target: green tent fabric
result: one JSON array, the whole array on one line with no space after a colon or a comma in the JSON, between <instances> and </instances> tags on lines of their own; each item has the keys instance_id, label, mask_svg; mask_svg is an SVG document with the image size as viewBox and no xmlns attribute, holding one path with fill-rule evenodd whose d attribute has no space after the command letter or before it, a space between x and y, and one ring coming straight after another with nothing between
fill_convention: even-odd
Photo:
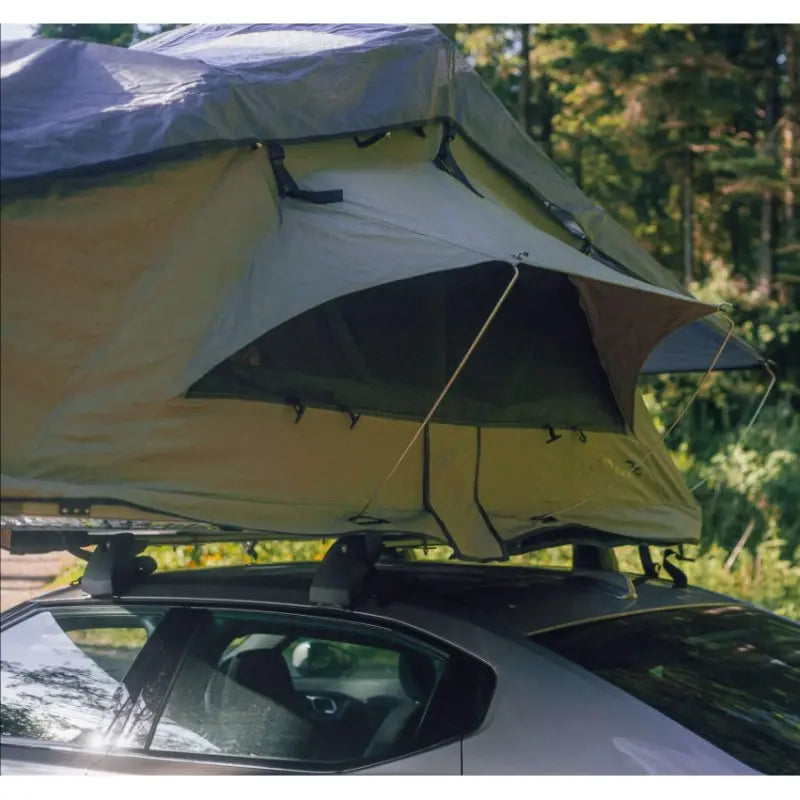
<instances>
[{"instance_id":1,"label":"green tent fabric","mask_svg":"<svg viewBox=\"0 0 800 800\"><path fill-rule=\"evenodd\" d=\"M267 146L250 141L110 162L97 170L23 174L27 156L12 135L7 153L16 156L4 185L2 216L2 496L4 513L70 507L101 515L183 518L290 535L321 536L361 530L420 533L448 542L463 558L490 559L578 535L604 541L662 543L698 540L699 510L654 430L635 386L641 370L661 342L715 310L680 291L581 252L537 197L466 139L449 140L449 122L435 119L380 135L370 143L339 135ZM435 414L409 448L437 397L507 289L508 294ZM72 139L64 157L81 156L85 142ZM134 67L155 57L121 51ZM99 123L92 135L111 151ZM344 53L345 66L362 55Z\"/></svg>"}]
</instances>

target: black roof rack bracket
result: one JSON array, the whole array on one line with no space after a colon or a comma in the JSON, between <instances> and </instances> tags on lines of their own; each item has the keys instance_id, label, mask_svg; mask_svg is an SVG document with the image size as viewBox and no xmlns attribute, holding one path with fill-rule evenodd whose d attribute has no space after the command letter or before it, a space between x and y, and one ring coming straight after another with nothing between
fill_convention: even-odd
<instances>
[{"instance_id":1,"label":"black roof rack bracket","mask_svg":"<svg viewBox=\"0 0 800 800\"><path fill-rule=\"evenodd\" d=\"M89 557L85 571L80 581L81 589L94 597L111 597L123 594L133 587L139 578L151 574L156 568L156 563L151 557L139 555L146 545L139 541L130 533L120 533L100 543Z\"/></svg>"},{"instance_id":2,"label":"black roof rack bracket","mask_svg":"<svg viewBox=\"0 0 800 800\"><path fill-rule=\"evenodd\" d=\"M366 579L383 551L383 545L380 535L348 534L340 537L328 550L314 575L309 593L309 599L311 603L351 608L361 597L365 588Z\"/></svg>"}]
</instances>

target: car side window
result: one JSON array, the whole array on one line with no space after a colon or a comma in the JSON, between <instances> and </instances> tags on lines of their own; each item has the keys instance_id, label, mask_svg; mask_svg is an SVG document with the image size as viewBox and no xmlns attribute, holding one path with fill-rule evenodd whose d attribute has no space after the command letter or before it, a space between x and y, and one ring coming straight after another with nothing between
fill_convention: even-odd
<instances>
[{"instance_id":1,"label":"car side window","mask_svg":"<svg viewBox=\"0 0 800 800\"><path fill-rule=\"evenodd\" d=\"M198 630L178 675L151 742L152 751L242 757L269 761L291 769L322 770L351 768L408 754L436 743L427 733L436 730L425 720L451 660L451 654L399 634L352 623L281 614L219 611L211 614L206 626ZM459 732L445 726L440 741Z\"/></svg>"},{"instance_id":2,"label":"car side window","mask_svg":"<svg viewBox=\"0 0 800 800\"><path fill-rule=\"evenodd\" d=\"M99 742L128 698L125 679L133 663L164 614L155 610L139 615L116 609L66 610L40 611L5 629L0 637L2 659L0 663L0 731L2 735L90 746Z\"/></svg>"}]
</instances>

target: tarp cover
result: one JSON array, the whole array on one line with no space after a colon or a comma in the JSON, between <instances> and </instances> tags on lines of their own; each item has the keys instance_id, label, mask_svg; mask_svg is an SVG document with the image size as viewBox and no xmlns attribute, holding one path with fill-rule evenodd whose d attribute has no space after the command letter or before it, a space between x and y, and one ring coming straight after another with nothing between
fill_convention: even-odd
<instances>
[{"instance_id":1,"label":"tarp cover","mask_svg":"<svg viewBox=\"0 0 800 800\"><path fill-rule=\"evenodd\" d=\"M324 26L310 28L184 28L137 51L46 40L3 44L2 375L2 500L78 499L119 501L169 515L288 534L327 535L365 529L424 533L448 541L466 558L499 558L510 548L570 526L643 542L695 541L699 534L699 510L657 437L636 390L637 377L659 343L677 335L685 365L694 346L690 325L701 324L708 359L720 342L717 329L702 321L714 309L695 300L571 185L524 135L434 29ZM439 410L393 476L366 507L503 292L511 291ZM557 221L544 197L557 198L608 257L597 257ZM450 168L440 168L450 119L464 132L449 143ZM339 133L392 131L366 144ZM334 202L317 205L315 192L335 192ZM284 141L282 157L258 142ZM287 197L286 174L302 189Z\"/></svg>"},{"instance_id":2,"label":"tarp cover","mask_svg":"<svg viewBox=\"0 0 800 800\"><path fill-rule=\"evenodd\" d=\"M534 194L548 213L567 220L576 246L599 251L645 281L682 293L681 285L599 207L587 198L521 129L446 38L433 26L347 25L189 25L153 37L128 50L84 42L34 39L2 43L2 154L0 174L5 181L182 152L195 147L261 140L285 142L377 131L446 118L497 165ZM668 338L643 367L646 372L706 369L719 345L724 331L714 320L691 324L692 334ZM753 366L761 360L745 343L733 338L718 363L720 369Z\"/></svg>"}]
</instances>

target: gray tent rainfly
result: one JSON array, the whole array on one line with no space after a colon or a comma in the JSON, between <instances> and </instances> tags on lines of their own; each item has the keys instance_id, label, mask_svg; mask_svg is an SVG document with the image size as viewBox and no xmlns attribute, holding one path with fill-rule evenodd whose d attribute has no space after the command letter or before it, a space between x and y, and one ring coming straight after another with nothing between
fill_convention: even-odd
<instances>
[{"instance_id":1,"label":"gray tent rainfly","mask_svg":"<svg viewBox=\"0 0 800 800\"><path fill-rule=\"evenodd\" d=\"M84 43L38 40L2 44L3 314L2 494L4 510L20 512L44 502L106 514L115 502L153 514L295 535L336 534L368 527L438 536L467 558L497 558L581 531L605 541L692 542L699 534L699 510L661 444L635 389L642 368L705 370L723 341L724 328L619 228L577 190L521 131L435 28L384 26L222 26L179 28L127 50ZM724 367L752 366L759 356L733 339L718 362ZM470 348L474 348L421 436L413 437Z\"/></svg>"}]
</instances>

